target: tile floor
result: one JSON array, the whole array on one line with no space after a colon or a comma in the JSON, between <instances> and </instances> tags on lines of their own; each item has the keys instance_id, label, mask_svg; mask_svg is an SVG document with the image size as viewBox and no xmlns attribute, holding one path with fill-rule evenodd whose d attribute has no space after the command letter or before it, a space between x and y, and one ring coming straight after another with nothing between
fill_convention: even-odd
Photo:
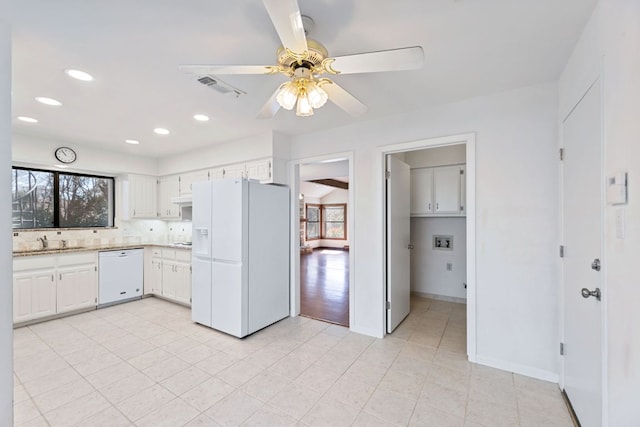
<instances>
[{"instance_id":1,"label":"tile floor","mask_svg":"<svg viewBox=\"0 0 640 427\"><path fill-rule=\"evenodd\" d=\"M15 330L15 426L208 426L253 425L270 426L291 425L364 426L387 425L471 426L572 426L571 421L556 385L468 363L465 356L465 307L458 304L415 298L412 302L412 313L394 333L382 340L351 333L345 328L302 317L288 318L241 341L191 322L189 309L154 298L146 299Z\"/></svg>"}]
</instances>

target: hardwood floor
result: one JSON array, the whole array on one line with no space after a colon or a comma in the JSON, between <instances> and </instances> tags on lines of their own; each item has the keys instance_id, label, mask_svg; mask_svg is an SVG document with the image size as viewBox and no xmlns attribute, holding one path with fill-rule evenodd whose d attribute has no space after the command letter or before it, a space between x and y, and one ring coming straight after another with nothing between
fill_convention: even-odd
<instances>
[{"instance_id":1,"label":"hardwood floor","mask_svg":"<svg viewBox=\"0 0 640 427\"><path fill-rule=\"evenodd\" d=\"M308 254L301 254L301 315L349 327L349 252L337 249L319 248Z\"/></svg>"}]
</instances>

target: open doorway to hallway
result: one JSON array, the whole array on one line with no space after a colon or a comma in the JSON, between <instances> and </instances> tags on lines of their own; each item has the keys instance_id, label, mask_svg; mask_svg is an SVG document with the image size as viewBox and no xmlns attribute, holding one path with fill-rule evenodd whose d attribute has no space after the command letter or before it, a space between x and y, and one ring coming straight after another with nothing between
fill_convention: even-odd
<instances>
[{"instance_id":1,"label":"open doorway to hallway","mask_svg":"<svg viewBox=\"0 0 640 427\"><path fill-rule=\"evenodd\" d=\"M466 144L457 144L441 147L431 147L389 154L386 163L395 165L390 171L387 186L387 299L390 303L388 313L388 333L425 345L466 354L467 249L466 185ZM394 186L393 179L406 181L410 185ZM407 205L403 209L388 204L400 202ZM394 191L406 193L401 198ZM400 308L402 312L392 312Z\"/></svg>"},{"instance_id":2,"label":"open doorway to hallway","mask_svg":"<svg viewBox=\"0 0 640 427\"><path fill-rule=\"evenodd\" d=\"M315 163L300 165L299 199L300 203L300 315L349 327L349 231L347 225L347 214L349 199L349 159L333 159Z\"/></svg>"}]
</instances>

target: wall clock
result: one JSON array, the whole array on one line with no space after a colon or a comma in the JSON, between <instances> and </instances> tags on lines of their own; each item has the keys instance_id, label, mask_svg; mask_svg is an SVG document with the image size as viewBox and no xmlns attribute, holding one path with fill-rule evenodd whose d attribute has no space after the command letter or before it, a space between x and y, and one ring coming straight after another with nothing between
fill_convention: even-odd
<instances>
[{"instance_id":1,"label":"wall clock","mask_svg":"<svg viewBox=\"0 0 640 427\"><path fill-rule=\"evenodd\" d=\"M55 155L56 159L62 163L68 164L72 163L76 160L77 156L75 151L68 147L60 147L55 150Z\"/></svg>"}]
</instances>

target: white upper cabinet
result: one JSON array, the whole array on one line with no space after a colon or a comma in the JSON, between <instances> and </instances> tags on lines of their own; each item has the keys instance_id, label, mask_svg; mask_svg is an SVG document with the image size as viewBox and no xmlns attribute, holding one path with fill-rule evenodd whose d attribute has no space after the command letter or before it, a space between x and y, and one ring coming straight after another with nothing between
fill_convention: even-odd
<instances>
[{"instance_id":1,"label":"white upper cabinet","mask_svg":"<svg viewBox=\"0 0 640 427\"><path fill-rule=\"evenodd\" d=\"M465 165L456 165L448 166L424 168L416 168L411 170L411 216L463 216L465 212Z\"/></svg>"},{"instance_id":2,"label":"white upper cabinet","mask_svg":"<svg viewBox=\"0 0 640 427\"><path fill-rule=\"evenodd\" d=\"M253 179L258 180L262 182L270 182L272 178L272 174L271 167L272 163L270 159L263 159L246 163L246 175L248 179Z\"/></svg>"},{"instance_id":3,"label":"white upper cabinet","mask_svg":"<svg viewBox=\"0 0 640 427\"><path fill-rule=\"evenodd\" d=\"M410 196L410 215L418 215L433 214L433 168L420 168L410 170L410 183L411 187Z\"/></svg>"},{"instance_id":4,"label":"white upper cabinet","mask_svg":"<svg viewBox=\"0 0 640 427\"><path fill-rule=\"evenodd\" d=\"M209 176L209 180L220 180L224 178L224 167L219 167L211 169L208 172Z\"/></svg>"},{"instance_id":5,"label":"white upper cabinet","mask_svg":"<svg viewBox=\"0 0 640 427\"><path fill-rule=\"evenodd\" d=\"M129 205L128 214L129 218L157 218L157 177L138 175L128 175L128 191L127 200Z\"/></svg>"},{"instance_id":6,"label":"white upper cabinet","mask_svg":"<svg viewBox=\"0 0 640 427\"><path fill-rule=\"evenodd\" d=\"M178 205L171 202L172 198L179 196L180 192L180 178L176 175L163 177L159 180L158 189L158 217L165 219L176 219L180 218L180 208Z\"/></svg>"},{"instance_id":7,"label":"white upper cabinet","mask_svg":"<svg viewBox=\"0 0 640 427\"><path fill-rule=\"evenodd\" d=\"M239 163L241 164L228 165L223 168L223 175L224 179L243 178L245 177L245 163Z\"/></svg>"},{"instance_id":8,"label":"white upper cabinet","mask_svg":"<svg viewBox=\"0 0 640 427\"><path fill-rule=\"evenodd\" d=\"M192 186L194 182L209 181L209 170L201 170L185 173L180 175L180 187L179 192L180 196L188 195L192 194Z\"/></svg>"}]
</instances>

